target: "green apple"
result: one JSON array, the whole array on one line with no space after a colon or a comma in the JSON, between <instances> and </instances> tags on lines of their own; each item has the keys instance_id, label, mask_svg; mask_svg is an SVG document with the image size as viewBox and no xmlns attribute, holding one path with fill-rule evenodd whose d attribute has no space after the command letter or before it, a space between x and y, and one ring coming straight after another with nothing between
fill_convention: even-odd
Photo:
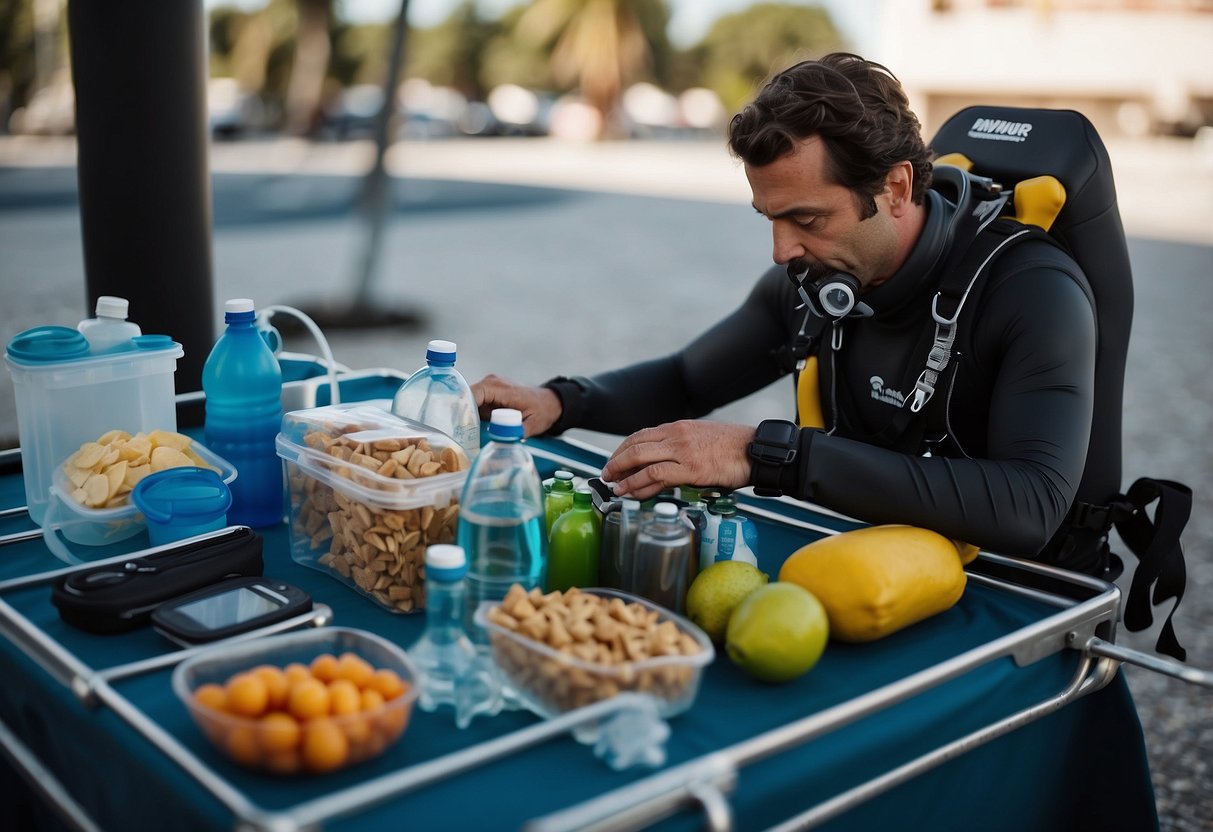
<instances>
[{"instance_id":1,"label":"green apple","mask_svg":"<svg viewBox=\"0 0 1213 832\"><path fill-rule=\"evenodd\" d=\"M735 610L729 620L726 636L726 653L733 662L753 677L766 682L786 682L801 676L815 666L826 646L829 634L828 619L824 608L817 598L799 585L787 582L775 582L761 587L748 594Z\"/></svg>"}]
</instances>

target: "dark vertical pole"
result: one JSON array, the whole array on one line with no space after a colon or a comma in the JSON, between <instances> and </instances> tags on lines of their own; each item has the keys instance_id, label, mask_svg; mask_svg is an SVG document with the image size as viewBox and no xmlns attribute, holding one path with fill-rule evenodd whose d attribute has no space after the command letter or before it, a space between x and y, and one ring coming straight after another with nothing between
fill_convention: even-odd
<instances>
[{"instance_id":1,"label":"dark vertical pole","mask_svg":"<svg viewBox=\"0 0 1213 832\"><path fill-rule=\"evenodd\" d=\"M377 271L386 217L391 205L391 184L385 168L385 154L392 140L392 130L396 123L396 103L399 80L405 64L408 33L408 18L409 0L402 0L393 31L392 49L383 88L384 94L380 110L375 121L375 136L376 154L374 164L364 180L361 209L366 222L366 237L359 265L358 283L353 304L355 309L371 309L370 291Z\"/></svg>"},{"instance_id":2,"label":"dark vertical pole","mask_svg":"<svg viewBox=\"0 0 1213 832\"><path fill-rule=\"evenodd\" d=\"M185 354L175 374L179 392L201 388L201 369L214 341L214 303L211 272L211 214L208 160L206 19L201 0L69 0L68 8L78 143L78 177L89 316L99 295L118 295L130 300L130 317L147 333L166 333L184 345Z\"/></svg>"}]
</instances>

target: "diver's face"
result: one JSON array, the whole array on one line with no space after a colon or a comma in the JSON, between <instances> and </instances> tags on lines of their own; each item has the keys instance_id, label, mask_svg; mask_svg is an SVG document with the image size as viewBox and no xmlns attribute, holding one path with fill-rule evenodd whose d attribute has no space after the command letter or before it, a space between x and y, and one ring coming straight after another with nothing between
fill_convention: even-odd
<instances>
[{"instance_id":1,"label":"diver's face","mask_svg":"<svg viewBox=\"0 0 1213 832\"><path fill-rule=\"evenodd\" d=\"M861 221L859 201L853 191L832 181L827 171L825 144L816 136L800 141L794 151L762 167L744 166L752 191L754 208L772 222L773 261L800 273L807 269L809 282L839 271L854 275L863 287L878 285L892 275L899 264L898 229L889 211L887 191L876 196L877 213Z\"/></svg>"}]
</instances>

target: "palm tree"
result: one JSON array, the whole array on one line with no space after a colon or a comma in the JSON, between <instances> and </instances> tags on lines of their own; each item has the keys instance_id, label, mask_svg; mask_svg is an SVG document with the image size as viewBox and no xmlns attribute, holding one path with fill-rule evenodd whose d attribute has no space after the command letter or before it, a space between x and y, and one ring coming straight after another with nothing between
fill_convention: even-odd
<instances>
[{"instance_id":1,"label":"palm tree","mask_svg":"<svg viewBox=\"0 0 1213 832\"><path fill-rule=\"evenodd\" d=\"M648 66L651 55L649 41L641 22L642 18L657 3L664 12L664 0L536 0L519 18L516 30L519 36L547 46L554 43L551 55L552 72L557 82L564 85L577 85L586 101L602 115L600 136L610 134L613 115L625 86Z\"/></svg>"}]
</instances>

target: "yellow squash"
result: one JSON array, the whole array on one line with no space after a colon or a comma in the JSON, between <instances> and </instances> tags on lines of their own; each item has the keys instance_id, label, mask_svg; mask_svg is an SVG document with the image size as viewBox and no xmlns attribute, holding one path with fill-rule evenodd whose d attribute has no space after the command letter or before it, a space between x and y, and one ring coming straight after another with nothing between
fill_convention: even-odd
<instances>
[{"instance_id":1,"label":"yellow squash","mask_svg":"<svg viewBox=\"0 0 1213 832\"><path fill-rule=\"evenodd\" d=\"M786 560L779 573L779 581L790 581L807 589L823 603L829 619L831 637L848 642L873 641L949 608L961 598L966 582L961 558L973 559L977 547L952 542L938 533L915 527L900 525L885 525L859 529L820 539L799 549Z\"/></svg>"}]
</instances>

